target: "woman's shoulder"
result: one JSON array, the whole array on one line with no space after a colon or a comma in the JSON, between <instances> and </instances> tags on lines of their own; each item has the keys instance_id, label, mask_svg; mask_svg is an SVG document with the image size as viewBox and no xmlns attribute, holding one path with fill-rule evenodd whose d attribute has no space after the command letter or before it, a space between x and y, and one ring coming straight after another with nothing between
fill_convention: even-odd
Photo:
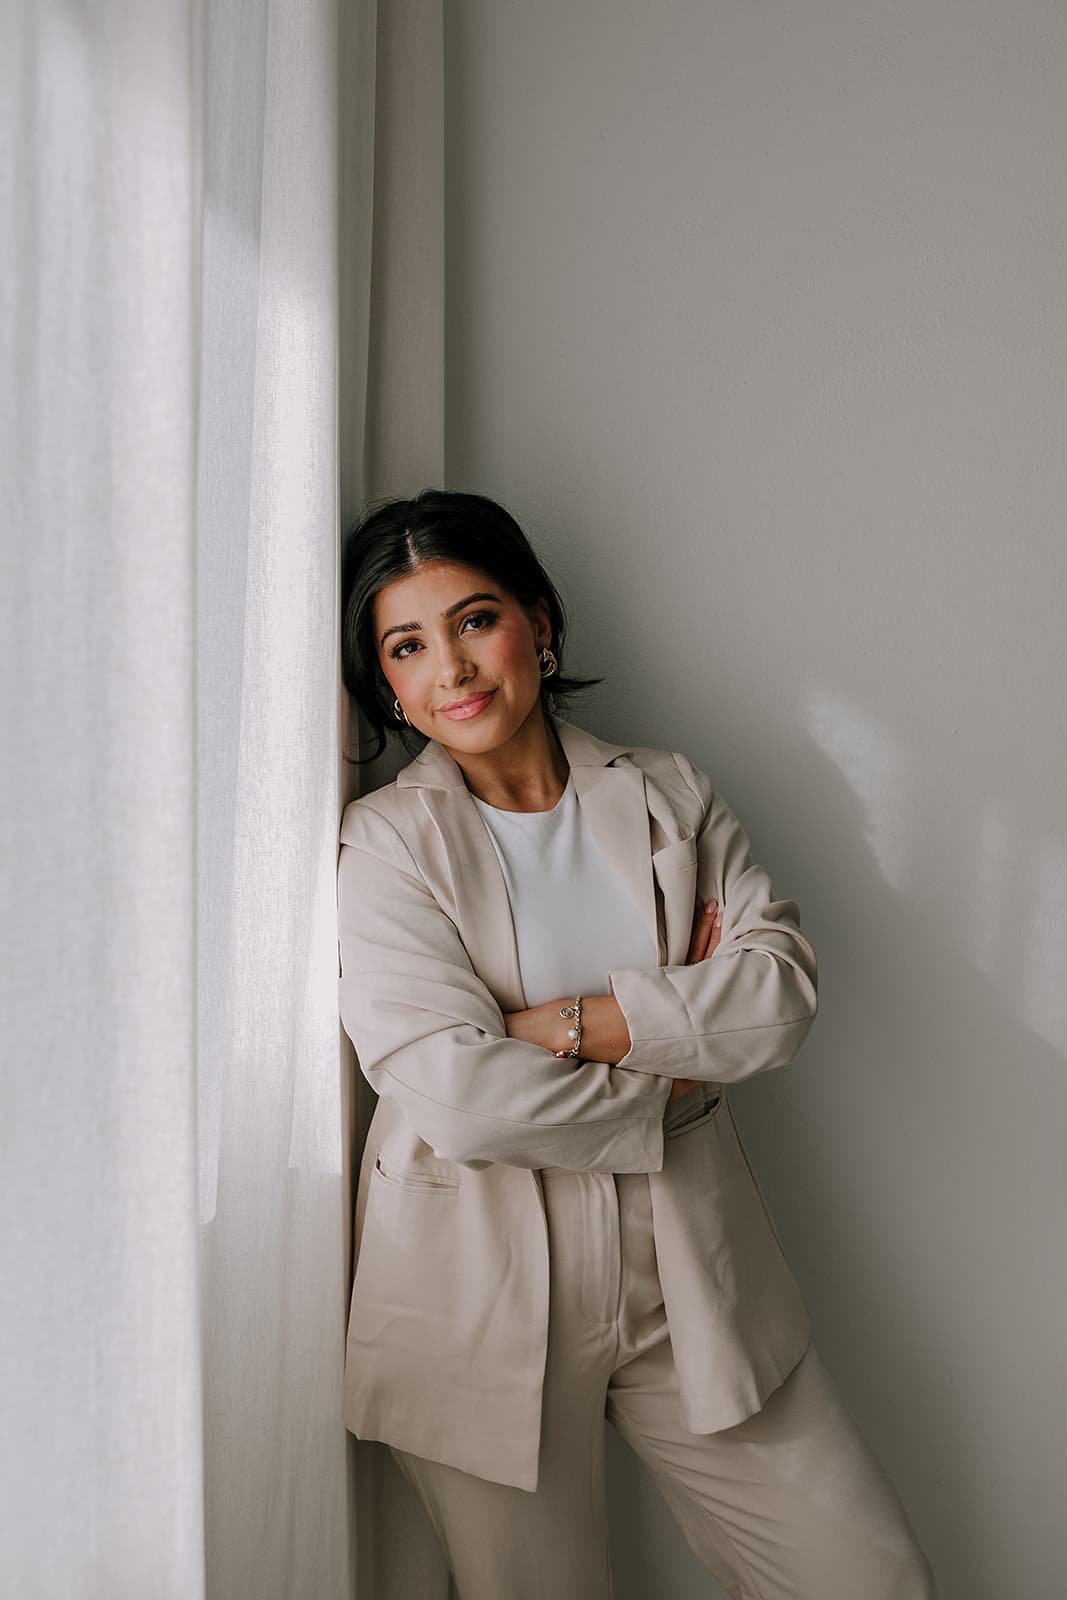
<instances>
[{"instance_id":1,"label":"woman's shoulder","mask_svg":"<svg viewBox=\"0 0 1067 1600\"><path fill-rule=\"evenodd\" d=\"M695 793L700 800L706 799L711 791L711 779L682 752L666 747L622 744L608 741L586 729L567 722L569 734L563 738L565 745L570 744L580 760L586 759L586 753L591 747L596 753L596 757L610 765L628 764L638 766L647 776L667 789L682 795Z\"/></svg>"},{"instance_id":2,"label":"woman's shoulder","mask_svg":"<svg viewBox=\"0 0 1067 1600\"><path fill-rule=\"evenodd\" d=\"M665 748L636 746L628 748L624 759L641 768L647 778L674 802L683 814L695 807L702 812L708 805L714 792L710 777L690 760L684 752Z\"/></svg>"},{"instance_id":3,"label":"woman's shoulder","mask_svg":"<svg viewBox=\"0 0 1067 1600\"><path fill-rule=\"evenodd\" d=\"M349 801L343 809L339 833L340 844L367 850L390 859L410 870L413 864L410 851L404 839L415 792L401 787L394 781Z\"/></svg>"}]
</instances>

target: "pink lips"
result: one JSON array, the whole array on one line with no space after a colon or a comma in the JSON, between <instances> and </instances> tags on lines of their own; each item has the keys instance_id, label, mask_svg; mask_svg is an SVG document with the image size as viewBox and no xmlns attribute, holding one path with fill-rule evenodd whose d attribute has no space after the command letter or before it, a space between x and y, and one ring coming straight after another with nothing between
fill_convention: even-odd
<instances>
[{"instance_id":1,"label":"pink lips","mask_svg":"<svg viewBox=\"0 0 1067 1600\"><path fill-rule=\"evenodd\" d=\"M475 696L446 708L442 707L440 713L454 720L460 720L472 717L480 713L490 702L495 694L495 690L481 695Z\"/></svg>"}]
</instances>

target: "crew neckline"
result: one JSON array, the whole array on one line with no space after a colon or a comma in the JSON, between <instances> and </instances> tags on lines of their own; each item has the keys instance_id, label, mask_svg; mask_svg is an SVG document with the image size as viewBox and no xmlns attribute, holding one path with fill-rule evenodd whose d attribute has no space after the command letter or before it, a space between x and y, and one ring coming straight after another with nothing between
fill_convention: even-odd
<instances>
[{"instance_id":1,"label":"crew neckline","mask_svg":"<svg viewBox=\"0 0 1067 1600\"><path fill-rule=\"evenodd\" d=\"M573 768L568 773L568 777L560 796L554 806L545 810L535 811L525 811L496 807L472 793L471 797L479 807L496 815L511 818L549 818L559 813L573 787Z\"/></svg>"}]
</instances>

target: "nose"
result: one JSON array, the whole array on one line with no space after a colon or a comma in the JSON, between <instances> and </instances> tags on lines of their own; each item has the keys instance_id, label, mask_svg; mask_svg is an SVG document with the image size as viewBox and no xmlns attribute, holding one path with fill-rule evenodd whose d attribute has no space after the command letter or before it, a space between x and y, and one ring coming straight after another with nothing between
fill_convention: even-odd
<instances>
[{"instance_id":1,"label":"nose","mask_svg":"<svg viewBox=\"0 0 1067 1600\"><path fill-rule=\"evenodd\" d=\"M473 676L474 668L466 653L462 636L457 636L441 645L437 671L438 684L443 688L452 688L462 684Z\"/></svg>"}]
</instances>

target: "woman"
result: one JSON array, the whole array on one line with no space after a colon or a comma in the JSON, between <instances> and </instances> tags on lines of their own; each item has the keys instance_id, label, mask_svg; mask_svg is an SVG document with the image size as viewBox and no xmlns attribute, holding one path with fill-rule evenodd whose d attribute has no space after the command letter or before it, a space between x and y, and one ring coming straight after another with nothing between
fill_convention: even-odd
<instances>
[{"instance_id":1,"label":"woman","mask_svg":"<svg viewBox=\"0 0 1067 1600\"><path fill-rule=\"evenodd\" d=\"M346 542L341 579L344 682L384 747L387 727L420 737L421 749L392 782L345 808L338 873L341 1017L378 1100L363 1154L356 1208L356 1267L347 1339L345 1423L357 1436L385 1441L425 1504L465 1600L603 1600L611 1594L604 1478L605 1415L648 1465L697 1556L730 1595L757 1600L914 1600L934 1594L932 1577L898 1496L840 1403L813 1347L807 1311L737 1133L725 1086L792 1059L816 1015L816 962L791 901L776 898L729 806L682 753L609 744L559 715L559 704L588 681L563 676L564 612L554 586L513 518L478 495L432 491L370 508Z\"/></svg>"}]
</instances>

